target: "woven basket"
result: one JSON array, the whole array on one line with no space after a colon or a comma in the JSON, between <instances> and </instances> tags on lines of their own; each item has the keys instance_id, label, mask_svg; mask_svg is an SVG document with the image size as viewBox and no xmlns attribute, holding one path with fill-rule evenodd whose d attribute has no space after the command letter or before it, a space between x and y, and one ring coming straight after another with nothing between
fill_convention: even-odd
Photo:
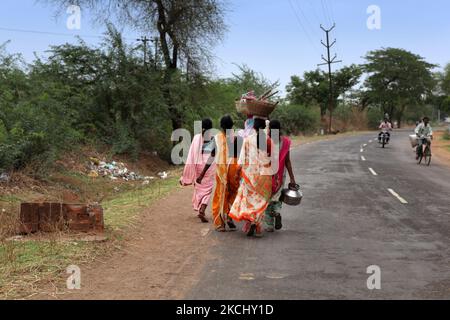
<instances>
[{"instance_id":1,"label":"woven basket","mask_svg":"<svg viewBox=\"0 0 450 320\"><path fill-rule=\"evenodd\" d=\"M236 110L240 113L247 115L259 116L262 117L269 117L269 116L275 109L278 103L274 103L266 101L257 100L244 102L239 100L235 101L236 106Z\"/></svg>"}]
</instances>

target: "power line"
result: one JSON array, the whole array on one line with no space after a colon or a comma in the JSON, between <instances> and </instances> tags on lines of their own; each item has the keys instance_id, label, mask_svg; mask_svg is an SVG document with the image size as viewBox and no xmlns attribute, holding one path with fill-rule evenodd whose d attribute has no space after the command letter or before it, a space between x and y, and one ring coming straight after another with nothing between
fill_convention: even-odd
<instances>
[{"instance_id":1,"label":"power line","mask_svg":"<svg viewBox=\"0 0 450 320\"><path fill-rule=\"evenodd\" d=\"M317 37L315 36L319 34L316 34L316 33L315 29L311 23L310 22L307 16L301 6L299 1L295 1L295 5L296 4L298 9L300 13L303 17L303 19L306 23L306 24L309 28L313 37Z\"/></svg>"},{"instance_id":2,"label":"power line","mask_svg":"<svg viewBox=\"0 0 450 320\"><path fill-rule=\"evenodd\" d=\"M325 21L328 21L326 22L331 23L330 20L331 20L328 14L327 10L325 6L324 0L321 0L322 11L324 16Z\"/></svg>"},{"instance_id":3,"label":"power line","mask_svg":"<svg viewBox=\"0 0 450 320\"><path fill-rule=\"evenodd\" d=\"M79 34L61 33L44 31L27 29L20 29L12 28L0 27L0 31L17 32L21 33L40 34L44 35L61 36L72 37L89 38L93 38L102 39L106 37L103 35L83 35ZM123 39L130 40L130 41L134 40L134 39L123 37Z\"/></svg>"},{"instance_id":4,"label":"power line","mask_svg":"<svg viewBox=\"0 0 450 320\"><path fill-rule=\"evenodd\" d=\"M330 0L330 2L328 2L328 7L330 10L331 17L332 19L332 23L336 23L338 21L336 21L334 12L333 3L334 0ZM337 51L339 55L343 56L343 53L341 49L341 47L339 41L336 45L337 46L336 51ZM339 39L340 37L340 35L339 30L336 30L336 35Z\"/></svg>"},{"instance_id":5,"label":"power line","mask_svg":"<svg viewBox=\"0 0 450 320\"><path fill-rule=\"evenodd\" d=\"M297 20L304 32L310 42L317 52L318 51L319 51L317 46L313 41L310 36L309 33L301 21L301 20L298 14L293 5L291 0L288 0L291 7L294 13Z\"/></svg>"},{"instance_id":6,"label":"power line","mask_svg":"<svg viewBox=\"0 0 450 320\"><path fill-rule=\"evenodd\" d=\"M307 1L309 5L312 9L313 14L316 18L317 22L320 24L322 22L327 22L325 21L321 21L321 18L320 18L318 13L317 12L315 7L312 3L311 0L307 0Z\"/></svg>"}]
</instances>

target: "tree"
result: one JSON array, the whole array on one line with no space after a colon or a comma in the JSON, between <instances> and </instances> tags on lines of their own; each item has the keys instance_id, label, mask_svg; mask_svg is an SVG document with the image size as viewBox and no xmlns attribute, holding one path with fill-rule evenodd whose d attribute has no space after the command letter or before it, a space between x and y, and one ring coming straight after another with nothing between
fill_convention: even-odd
<instances>
[{"instance_id":1,"label":"tree","mask_svg":"<svg viewBox=\"0 0 450 320\"><path fill-rule=\"evenodd\" d=\"M432 98L432 103L438 107L440 111L446 113L450 113L450 64L447 64L443 72L439 72L435 74L437 84L436 89Z\"/></svg>"},{"instance_id":2,"label":"tree","mask_svg":"<svg viewBox=\"0 0 450 320\"><path fill-rule=\"evenodd\" d=\"M333 111L328 109L330 105L329 102L330 97L329 90L329 81L327 73L326 73L318 69L316 71L304 72L303 79L297 76L291 77L291 83L287 85L288 99L292 104L307 105L320 105L322 119L325 116L327 111ZM362 73L361 68L356 65L350 65L339 70L333 73L333 93L334 105L337 105L338 99L344 95L358 83Z\"/></svg>"},{"instance_id":3,"label":"tree","mask_svg":"<svg viewBox=\"0 0 450 320\"><path fill-rule=\"evenodd\" d=\"M171 116L172 124L174 129L181 127L183 123L182 114L175 104L172 90L174 86L173 81L177 81L178 68L183 64L189 67L190 72L200 72L207 62L211 61L211 49L218 41L222 40L226 27L224 20L225 6L221 0L74 0L41 0L59 5L59 8L64 9L69 5L75 4L92 9L96 14L98 21L108 20L114 18L146 34L159 34L158 43L162 53L165 67L164 96Z\"/></svg>"},{"instance_id":4,"label":"tree","mask_svg":"<svg viewBox=\"0 0 450 320\"><path fill-rule=\"evenodd\" d=\"M444 94L445 94L448 96L450 96L450 63L445 66L444 71L440 80L440 86Z\"/></svg>"},{"instance_id":5,"label":"tree","mask_svg":"<svg viewBox=\"0 0 450 320\"><path fill-rule=\"evenodd\" d=\"M427 62L420 56L402 49L388 48L369 52L366 56L367 63L363 65L364 70L368 75L365 85L371 105L379 107L386 113L390 114L397 122L400 127L405 109L410 105L424 104L425 100L430 96L435 85L435 81L433 78L432 69L436 66Z\"/></svg>"}]
</instances>

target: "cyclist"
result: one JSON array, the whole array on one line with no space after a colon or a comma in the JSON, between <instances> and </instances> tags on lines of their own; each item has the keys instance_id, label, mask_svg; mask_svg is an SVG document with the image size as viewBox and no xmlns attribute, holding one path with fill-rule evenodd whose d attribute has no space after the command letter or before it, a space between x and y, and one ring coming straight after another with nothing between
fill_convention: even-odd
<instances>
[{"instance_id":1,"label":"cyclist","mask_svg":"<svg viewBox=\"0 0 450 320\"><path fill-rule=\"evenodd\" d=\"M388 117L385 117L383 121L378 128L382 131L379 133L378 140L381 144L381 138L383 133L386 133L387 135L387 142L389 142L390 138L390 132L388 131L392 131L392 126L390 122L389 121Z\"/></svg>"},{"instance_id":2,"label":"cyclist","mask_svg":"<svg viewBox=\"0 0 450 320\"><path fill-rule=\"evenodd\" d=\"M416 155L416 160L418 160L421 153L422 154L423 154L427 145L429 146L431 145L431 141L433 138L433 132L429 122L430 119L428 117L424 117L422 122L416 127L415 132L418 138L418 143Z\"/></svg>"}]
</instances>

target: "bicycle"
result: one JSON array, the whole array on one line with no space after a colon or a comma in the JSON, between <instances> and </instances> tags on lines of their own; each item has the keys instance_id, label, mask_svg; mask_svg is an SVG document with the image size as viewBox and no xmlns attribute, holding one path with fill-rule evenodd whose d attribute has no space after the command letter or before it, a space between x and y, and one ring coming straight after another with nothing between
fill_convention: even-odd
<instances>
[{"instance_id":1,"label":"bicycle","mask_svg":"<svg viewBox=\"0 0 450 320\"><path fill-rule=\"evenodd\" d=\"M431 143L428 139L424 139L426 140L425 144L426 143L425 151L423 153L422 148L423 150L422 146L418 146L417 149L417 153L418 157L417 164L420 165L424 160L424 163L428 166L430 166L431 162L432 155L431 150Z\"/></svg>"}]
</instances>

